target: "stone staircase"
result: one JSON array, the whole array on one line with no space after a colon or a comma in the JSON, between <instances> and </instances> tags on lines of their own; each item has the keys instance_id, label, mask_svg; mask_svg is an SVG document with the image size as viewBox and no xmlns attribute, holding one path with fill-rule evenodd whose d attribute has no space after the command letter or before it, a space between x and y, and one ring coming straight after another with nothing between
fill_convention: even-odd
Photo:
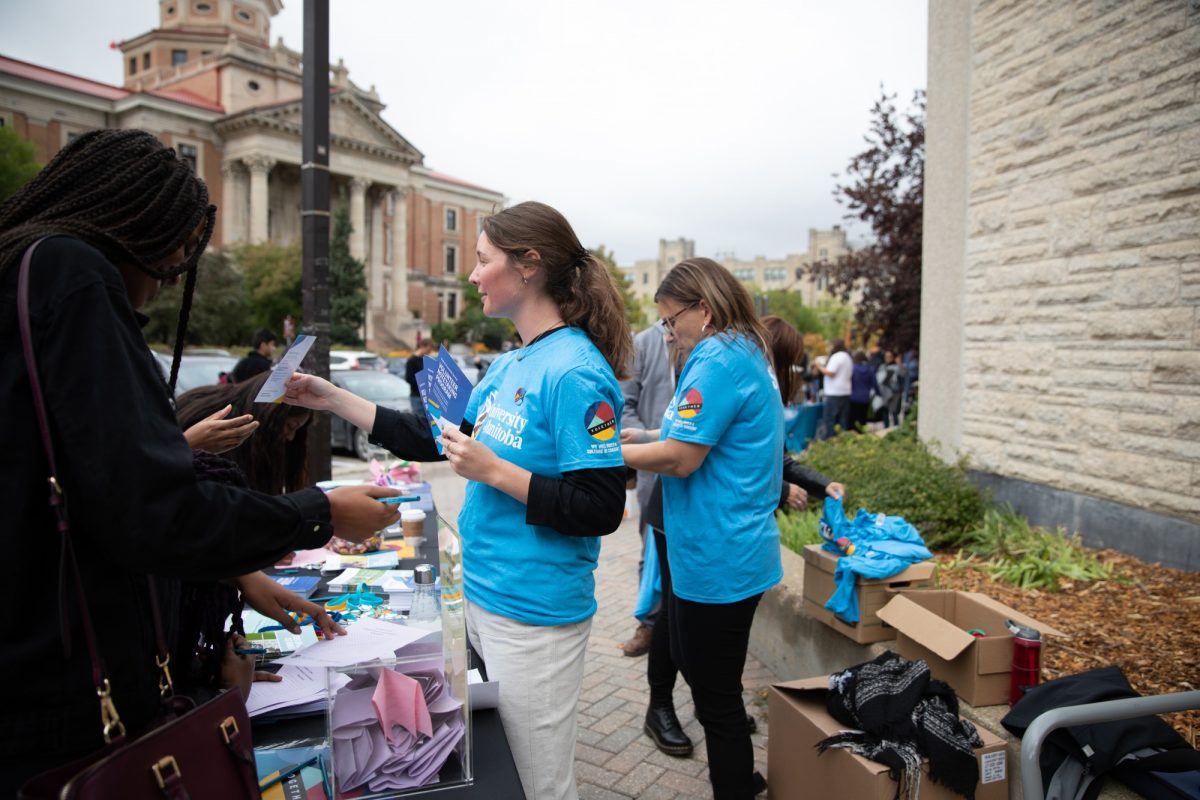
<instances>
[{"instance_id":1,"label":"stone staircase","mask_svg":"<svg viewBox=\"0 0 1200 800\"><path fill-rule=\"evenodd\" d=\"M804 561L801 556L783 548L784 580L765 594L758 608L751 633L750 653L777 675L797 679L827 674L872 659L889 648L890 643L858 644L803 612L803 589ZM1007 712L1008 706L974 707L960 701L961 715L1002 738L1007 742L1010 800L1024 800L1020 783L1019 740L1001 727L1000 720ZM1099 796L1103 800L1137 800L1142 796L1111 780Z\"/></svg>"}]
</instances>

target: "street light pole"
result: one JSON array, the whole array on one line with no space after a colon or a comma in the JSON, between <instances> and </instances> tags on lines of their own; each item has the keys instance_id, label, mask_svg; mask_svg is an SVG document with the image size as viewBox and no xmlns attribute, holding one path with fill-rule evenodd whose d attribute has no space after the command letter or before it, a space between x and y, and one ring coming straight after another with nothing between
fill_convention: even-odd
<instances>
[{"instance_id":1,"label":"street light pole","mask_svg":"<svg viewBox=\"0 0 1200 800\"><path fill-rule=\"evenodd\" d=\"M304 0L303 20L302 127L302 180L303 310L305 333L318 336L304 363L309 372L327 379L329 375L329 345L330 323L329 298L330 181L329 168L329 0ZM331 475L330 420L327 412L314 413L307 441L308 472L310 481L328 480Z\"/></svg>"}]
</instances>

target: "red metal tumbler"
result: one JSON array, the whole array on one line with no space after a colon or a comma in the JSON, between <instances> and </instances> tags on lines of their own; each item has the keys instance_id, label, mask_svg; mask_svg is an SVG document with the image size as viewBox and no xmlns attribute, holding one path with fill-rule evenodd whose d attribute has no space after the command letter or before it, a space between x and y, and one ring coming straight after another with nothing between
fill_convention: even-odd
<instances>
[{"instance_id":1,"label":"red metal tumbler","mask_svg":"<svg viewBox=\"0 0 1200 800\"><path fill-rule=\"evenodd\" d=\"M1028 689L1038 684L1040 679L1040 660L1041 638L1040 632L1035 629L1019 625L1011 620L1006 620L1006 626L1013 632L1013 657L1010 678L1010 694L1009 701L1010 707L1016 703Z\"/></svg>"}]
</instances>

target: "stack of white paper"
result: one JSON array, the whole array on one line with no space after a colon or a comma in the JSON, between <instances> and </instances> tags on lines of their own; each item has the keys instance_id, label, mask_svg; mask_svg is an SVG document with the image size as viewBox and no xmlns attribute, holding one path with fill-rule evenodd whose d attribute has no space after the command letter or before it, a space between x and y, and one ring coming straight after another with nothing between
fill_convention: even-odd
<instances>
[{"instance_id":1,"label":"stack of white paper","mask_svg":"<svg viewBox=\"0 0 1200 800\"><path fill-rule=\"evenodd\" d=\"M285 665L277 673L284 679L279 682L254 682L246 705L250 717L296 715L322 712L325 708L328 696L327 683L327 672L324 668L290 665ZM334 691L349 683L350 677L336 672Z\"/></svg>"}]
</instances>

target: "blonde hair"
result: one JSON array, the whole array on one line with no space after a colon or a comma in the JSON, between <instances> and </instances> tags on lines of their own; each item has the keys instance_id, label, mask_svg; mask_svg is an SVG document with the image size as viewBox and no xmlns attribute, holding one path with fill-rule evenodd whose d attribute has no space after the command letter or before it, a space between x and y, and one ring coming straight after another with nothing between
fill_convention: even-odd
<instances>
[{"instance_id":1,"label":"blonde hair","mask_svg":"<svg viewBox=\"0 0 1200 800\"><path fill-rule=\"evenodd\" d=\"M711 325L715 334L743 333L759 348L770 364L772 359L767 332L755 313L750 295L745 288L729 271L713 260L701 257L682 260L670 270L656 291L654 298L655 302L667 297L684 306L704 302L712 317Z\"/></svg>"}]
</instances>

